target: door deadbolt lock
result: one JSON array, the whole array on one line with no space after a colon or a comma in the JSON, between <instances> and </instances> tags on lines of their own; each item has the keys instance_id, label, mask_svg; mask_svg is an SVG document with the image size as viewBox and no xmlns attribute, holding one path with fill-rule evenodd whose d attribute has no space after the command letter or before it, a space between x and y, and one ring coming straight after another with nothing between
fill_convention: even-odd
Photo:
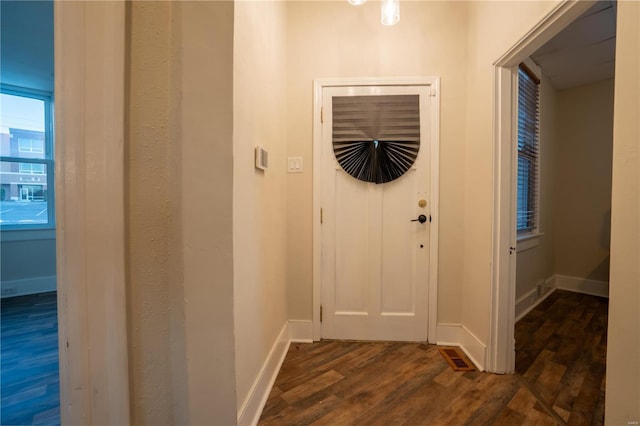
<instances>
[{"instance_id":1,"label":"door deadbolt lock","mask_svg":"<svg viewBox=\"0 0 640 426\"><path fill-rule=\"evenodd\" d=\"M427 201L423 199L420 199L418 203L419 207L423 208L427 206Z\"/></svg>"}]
</instances>

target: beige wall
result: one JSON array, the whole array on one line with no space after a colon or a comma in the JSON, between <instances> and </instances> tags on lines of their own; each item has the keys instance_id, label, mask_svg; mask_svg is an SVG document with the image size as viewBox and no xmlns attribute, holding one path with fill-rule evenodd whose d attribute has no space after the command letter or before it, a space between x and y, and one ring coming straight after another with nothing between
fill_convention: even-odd
<instances>
[{"instance_id":1,"label":"beige wall","mask_svg":"<svg viewBox=\"0 0 640 426\"><path fill-rule=\"evenodd\" d=\"M289 214L288 247L289 268L287 289L290 319L310 319L312 296L311 270L312 204L312 175L310 167L312 142L312 83L314 78L372 76L437 75L442 76L440 183L441 210L439 263L438 323L463 323L483 342L488 343L491 263L493 133L492 128L493 80L493 62L557 5L557 2L408 2L402 4L402 24L388 29L379 25L379 8L373 3L356 8L337 2L294 2L288 5L288 154L304 156L307 166L303 174L289 176L287 201Z\"/></svg>"},{"instance_id":2,"label":"beige wall","mask_svg":"<svg viewBox=\"0 0 640 426\"><path fill-rule=\"evenodd\" d=\"M492 250L493 178L493 132L494 72L493 63L530 30L557 5L558 1L526 2L481 1L468 3L469 17L467 72L467 116L464 173L464 243L463 247L464 263L462 294L462 323L483 342L489 342Z\"/></svg>"},{"instance_id":3,"label":"beige wall","mask_svg":"<svg viewBox=\"0 0 640 426\"><path fill-rule=\"evenodd\" d=\"M0 240L0 282L5 286L8 281L29 279L45 277L54 277L56 273L55 231L3 231ZM24 234L35 234L33 239L23 239ZM55 291L55 286L49 290Z\"/></svg>"},{"instance_id":4,"label":"beige wall","mask_svg":"<svg viewBox=\"0 0 640 426\"><path fill-rule=\"evenodd\" d=\"M235 7L233 144L234 184L233 210L234 268L234 311L235 318L237 403L240 410L261 370L270 350L287 319L286 292L287 255L286 250L287 217L286 202L287 155L285 109L286 58L285 49L285 2L238 2ZM254 148L258 144L268 150L269 168L264 172L254 168Z\"/></svg>"},{"instance_id":5,"label":"beige wall","mask_svg":"<svg viewBox=\"0 0 640 426\"><path fill-rule=\"evenodd\" d=\"M539 232L543 234L538 240L538 245L525 251L520 251L521 244L518 244L516 271L516 300L535 289L537 284L553 275L554 271L554 193L557 182L556 174L557 166L557 147L556 126L558 122L556 104L556 91L547 78L543 76L541 80L540 91L540 201Z\"/></svg>"},{"instance_id":6,"label":"beige wall","mask_svg":"<svg viewBox=\"0 0 640 426\"><path fill-rule=\"evenodd\" d=\"M236 401L233 276L233 72L234 4L230 1L213 2L177 2L179 31L180 97L179 128L181 176L180 194L184 293L186 364L189 424L208 424L214 419L220 424L233 424L237 418Z\"/></svg>"},{"instance_id":7,"label":"beige wall","mask_svg":"<svg viewBox=\"0 0 640 426\"><path fill-rule=\"evenodd\" d=\"M610 295L609 310L605 420L607 425L622 425L640 421L640 224L640 53L640 2L622 1L618 3L616 54L616 70L614 116L611 241Z\"/></svg>"},{"instance_id":8,"label":"beige wall","mask_svg":"<svg viewBox=\"0 0 640 426\"><path fill-rule=\"evenodd\" d=\"M129 338L130 342L129 360L131 372L131 396L132 424L160 424L173 417L170 336L171 316L169 306L170 281L168 267L169 253L168 242L169 228L168 203L170 199L168 161L169 138L170 60L167 55L171 41L171 33L154 29L171 26L171 3L133 2L128 4L130 17L128 32L129 58L129 89L127 101L129 114L128 141L127 145L128 231L127 237L128 261Z\"/></svg>"},{"instance_id":9,"label":"beige wall","mask_svg":"<svg viewBox=\"0 0 640 426\"><path fill-rule=\"evenodd\" d=\"M234 2L136 2L129 4L128 45L128 110L127 173L128 301L132 419L134 424L206 424L214 421L219 424L233 424L237 418L234 333L232 207L233 185L233 62Z\"/></svg>"},{"instance_id":10,"label":"beige wall","mask_svg":"<svg viewBox=\"0 0 640 426\"><path fill-rule=\"evenodd\" d=\"M441 76L440 203L440 224L438 322L460 323L460 304L463 233L462 228L464 176L464 141L466 90L466 50L467 4L460 2L403 2L400 26L388 27L381 26L379 3L370 1L356 8L346 2L304 2L287 3L287 142L288 156L304 156L304 173L288 175L287 184L288 229L287 238L288 275L287 280L289 318L310 320L312 315L312 126L313 80L319 78L348 77Z\"/></svg>"},{"instance_id":11,"label":"beige wall","mask_svg":"<svg viewBox=\"0 0 640 426\"><path fill-rule=\"evenodd\" d=\"M555 223L555 272L562 275L604 281L609 281L609 250L611 207L611 177L613 122L613 79L598 83L558 92L558 144Z\"/></svg>"}]
</instances>

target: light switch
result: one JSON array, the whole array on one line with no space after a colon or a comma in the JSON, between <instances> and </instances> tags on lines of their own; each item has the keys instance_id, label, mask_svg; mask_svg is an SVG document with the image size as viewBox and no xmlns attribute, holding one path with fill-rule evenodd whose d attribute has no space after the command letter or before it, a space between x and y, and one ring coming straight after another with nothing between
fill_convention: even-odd
<instances>
[{"instance_id":1,"label":"light switch","mask_svg":"<svg viewBox=\"0 0 640 426\"><path fill-rule=\"evenodd\" d=\"M301 157L288 157L288 172L291 173L301 173L303 170L303 157L299 156Z\"/></svg>"}]
</instances>

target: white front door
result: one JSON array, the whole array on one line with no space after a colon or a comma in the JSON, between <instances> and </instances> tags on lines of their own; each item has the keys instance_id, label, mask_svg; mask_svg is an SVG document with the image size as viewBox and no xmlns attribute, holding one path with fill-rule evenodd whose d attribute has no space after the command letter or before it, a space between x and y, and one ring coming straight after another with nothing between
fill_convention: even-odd
<instances>
[{"instance_id":1,"label":"white front door","mask_svg":"<svg viewBox=\"0 0 640 426\"><path fill-rule=\"evenodd\" d=\"M321 269L322 339L426 341L428 336L430 221L431 214L430 173L430 117L431 99L429 86L350 86L323 88L322 159L322 205L323 209ZM363 158L388 157L382 150L393 149L391 141L400 141L399 157L372 169ZM418 129L411 123L405 120L418 121ZM403 111L406 98L411 105ZM341 126L358 129L342 131ZM345 158L343 149L352 150ZM391 170L399 164L400 172ZM417 158L411 158L411 152L416 152ZM412 140L403 145L402 140Z\"/></svg>"}]
</instances>

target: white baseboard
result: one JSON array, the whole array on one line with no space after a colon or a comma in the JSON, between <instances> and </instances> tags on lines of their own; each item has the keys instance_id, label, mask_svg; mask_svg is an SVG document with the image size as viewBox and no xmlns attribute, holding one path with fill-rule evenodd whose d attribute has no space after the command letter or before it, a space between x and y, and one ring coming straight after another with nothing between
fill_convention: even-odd
<instances>
[{"instance_id":1,"label":"white baseboard","mask_svg":"<svg viewBox=\"0 0 640 426\"><path fill-rule=\"evenodd\" d=\"M538 288L534 288L528 292L524 295L517 299L515 303L515 322L517 322L536 305Z\"/></svg>"},{"instance_id":2,"label":"white baseboard","mask_svg":"<svg viewBox=\"0 0 640 426\"><path fill-rule=\"evenodd\" d=\"M516 323L530 312L550 295L555 291L554 282L554 278L553 276L543 281L539 282L537 286L529 292L516 300L515 311L515 321Z\"/></svg>"},{"instance_id":3,"label":"white baseboard","mask_svg":"<svg viewBox=\"0 0 640 426\"><path fill-rule=\"evenodd\" d=\"M460 347L480 371L484 371L486 367L486 345L479 340L474 334L463 325L461 327L461 342Z\"/></svg>"},{"instance_id":4,"label":"white baseboard","mask_svg":"<svg viewBox=\"0 0 640 426\"><path fill-rule=\"evenodd\" d=\"M460 339L461 328L460 324L447 323L437 324L437 345L444 346L460 346L461 337Z\"/></svg>"},{"instance_id":5,"label":"white baseboard","mask_svg":"<svg viewBox=\"0 0 640 426\"><path fill-rule=\"evenodd\" d=\"M284 326L275 341L267 358L246 399L238 411L237 424L242 426L247 425L255 425L257 424L263 409L286 355L290 344L289 333L289 323L285 322Z\"/></svg>"},{"instance_id":6,"label":"white baseboard","mask_svg":"<svg viewBox=\"0 0 640 426\"><path fill-rule=\"evenodd\" d=\"M312 321L300 320L289 320L284 325L280 333L276 339L266 360L247 397L238 412L237 420L237 424L242 426L247 425L256 425L258 422L263 409L288 351L291 342L312 342L313 333L312 326Z\"/></svg>"},{"instance_id":7,"label":"white baseboard","mask_svg":"<svg viewBox=\"0 0 640 426\"><path fill-rule=\"evenodd\" d=\"M5 281L0 281L0 293L2 298L14 297L47 292L56 291L56 284L57 282L55 274L51 276L37 277L33 278Z\"/></svg>"},{"instance_id":8,"label":"white baseboard","mask_svg":"<svg viewBox=\"0 0 640 426\"><path fill-rule=\"evenodd\" d=\"M291 342L300 342L309 343L313 342L313 328L311 320L288 320L289 334L289 338Z\"/></svg>"},{"instance_id":9,"label":"white baseboard","mask_svg":"<svg viewBox=\"0 0 640 426\"><path fill-rule=\"evenodd\" d=\"M608 298L609 296L609 282L604 281L593 280L582 278L560 275L555 274L554 277L553 284L554 288L564 290Z\"/></svg>"},{"instance_id":10,"label":"white baseboard","mask_svg":"<svg viewBox=\"0 0 640 426\"><path fill-rule=\"evenodd\" d=\"M556 289L564 290L603 297L608 297L608 292L609 286L608 282L560 275L556 274L545 280L542 293L538 295L538 288L543 283L539 283L537 287L516 300L515 313L515 323L520 320L544 300Z\"/></svg>"},{"instance_id":11,"label":"white baseboard","mask_svg":"<svg viewBox=\"0 0 640 426\"><path fill-rule=\"evenodd\" d=\"M476 336L463 325L459 324L437 324L437 344L441 346L459 346L480 371L486 370L486 345L479 340Z\"/></svg>"}]
</instances>

